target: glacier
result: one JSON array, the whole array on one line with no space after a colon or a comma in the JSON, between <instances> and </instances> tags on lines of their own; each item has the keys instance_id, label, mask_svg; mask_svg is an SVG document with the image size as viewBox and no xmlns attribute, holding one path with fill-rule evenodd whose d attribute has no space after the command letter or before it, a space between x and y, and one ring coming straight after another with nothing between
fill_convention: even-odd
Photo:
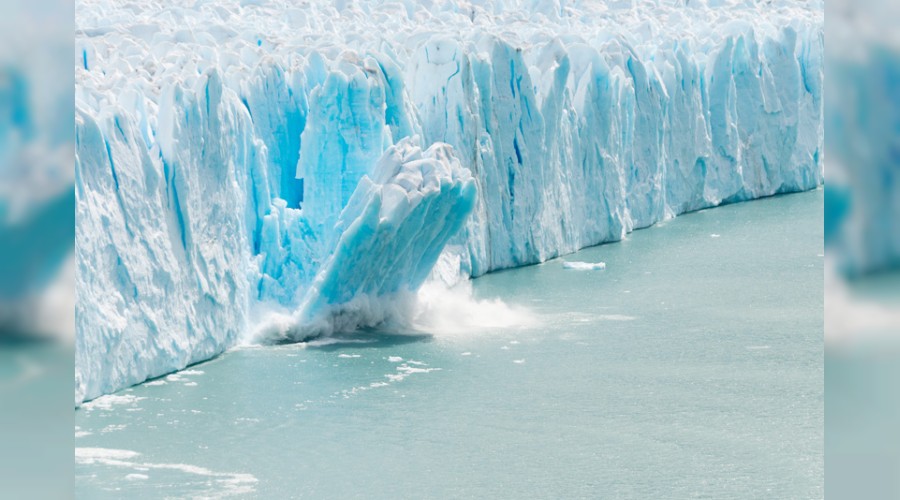
<instances>
[{"instance_id":1,"label":"glacier","mask_svg":"<svg viewBox=\"0 0 900 500\"><path fill-rule=\"evenodd\" d=\"M842 21L835 24L827 56L826 72L830 87L825 107L831 151L825 213L826 227L826 242L842 275L853 277L875 272L900 268L900 162L896 141L900 112L900 47L894 39L884 39L885 26L900 10L892 2L870 2L856 3L845 0L834 0L828 6Z\"/></svg>"},{"instance_id":2,"label":"glacier","mask_svg":"<svg viewBox=\"0 0 900 500\"><path fill-rule=\"evenodd\" d=\"M76 18L76 373L75 404L209 359L240 342L296 341L351 328L375 326L399 314L425 282L452 284L496 270L542 262L587 246L620 240L629 232L690 211L782 193L814 189L823 184L823 2L708 0L587 2L519 0L451 1L312 1L301 7L279 0L139 4L80 0Z\"/></svg>"}]
</instances>

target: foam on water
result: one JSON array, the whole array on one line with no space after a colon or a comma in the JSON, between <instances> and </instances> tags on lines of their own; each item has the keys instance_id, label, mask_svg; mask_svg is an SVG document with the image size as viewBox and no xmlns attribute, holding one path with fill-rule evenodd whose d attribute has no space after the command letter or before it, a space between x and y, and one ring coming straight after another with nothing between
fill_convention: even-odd
<instances>
[{"instance_id":1,"label":"foam on water","mask_svg":"<svg viewBox=\"0 0 900 500\"><path fill-rule=\"evenodd\" d=\"M826 259L825 272L825 335L829 345L833 347L845 344L864 343L874 338L889 339L900 330L900 312L888 303L859 297L838 274L837 265L832 259Z\"/></svg>"},{"instance_id":2,"label":"foam on water","mask_svg":"<svg viewBox=\"0 0 900 500\"><path fill-rule=\"evenodd\" d=\"M467 281L450 288L440 282L432 282L423 286L418 293L416 308L412 317L412 326L418 330L445 337L473 335L512 329L532 328L539 324L539 317L528 309L519 305L509 305L499 298L487 299L478 299L473 296L471 283Z\"/></svg>"},{"instance_id":3,"label":"foam on water","mask_svg":"<svg viewBox=\"0 0 900 500\"><path fill-rule=\"evenodd\" d=\"M109 410L116 406L129 405L133 405L147 398L144 397L140 397L130 394L110 394L95 399L90 402L83 405L86 410Z\"/></svg>"},{"instance_id":4,"label":"foam on water","mask_svg":"<svg viewBox=\"0 0 900 500\"><path fill-rule=\"evenodd\" d=\"M539 323L539 317L527 308L519 305L509 305L499 298L479 299L474 297L471 283L466 281L450 286L438 280L427 282L415 293L401 293L382 297L358 296L347 303L329 310L320 317L310 321L300 322L297 313L268 312L255 331L246 341L250 343L268 343L278 339L294 338L299 330L308 335L302 345L313 347L341 344L370 343L372 339L358 338L352 334L362 324L399 335L414 335L425 333L444 338L534 327Z\"/></svg>"},{"instance_id":5,"label":"foam on water","mask_svg":"<svg viewBox=\"0 0 900 500\"><path fill-rule=\"evenodd\" d=\"M154 463L138 461L140 453L129 450L86 447L75 447L75 463L79 465L98 465L142 471L151 470L160 470L202 477L213 488L206 494L217 497L240 495L245 495L253 493L257 480L252 474L240 473L226 473L216 472L206 468L187 464L175 463ZM149 477L142 474L132 473L125 477L131 479L148 479Z\"/></svg>"},{"instance_id":6,"label":"foam on water","mask_svg":"<svg viewBox=\"0 0 900 500\"><path fill-rule=\"evenodd\" d=\"M625 315L617 314L605 314L601 315L597 315L596 318L597 320L616 321L632 321L636 319L634 316Z\"/></svg>"}]
</instances>

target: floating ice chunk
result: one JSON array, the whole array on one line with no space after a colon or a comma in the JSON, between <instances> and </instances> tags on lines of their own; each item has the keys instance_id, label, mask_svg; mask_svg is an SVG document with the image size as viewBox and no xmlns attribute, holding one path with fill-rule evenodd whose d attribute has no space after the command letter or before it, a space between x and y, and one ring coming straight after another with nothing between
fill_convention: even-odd
<instances>
[{"instance_id":1,"label":"floating ice chunk","mask_svg":"<svg viewBox=\"0 0 900 500\"><path fill-rule=\"evenodd\" d=\"M402 365L396 368L400 372L407 374L420 373L429 373L433 371L440 371L440 368L423 368L415 367L407 365Z\"/></svg>"},{"instance_id":2,"label":"floating ice chunk","mask_svg":"<svg viewBox=\"0 0 900 500\"><path fill-rule=\"evenodd\" d=\"M567 269L580 270L584 271L589 270L603 270L607 268L605 262L589 263L591 262L563 262L563 268Z\"/></svg>"},{"instance_id":3,"label":"floating ice chunk","mask_svg":"<svg viewBox=\"0 0 900 500\"><path fill-rule=\"evenodd\" d=\"M133 405L138 402L147 398L144 397L140 397L129 394L121 395L112 394L100 397L84 405L85 410L112 410L115 406L126 405Z\"/></svg>"},{"instance_id":4,"label":"floating ice chunk","mask_svg":"<svg viewBox=\"0 0 900 500\"><path fill-rule=\"evenodd\" d=\"M228 473L218 472L202 467L188 464L174 463L155 463L139 461L140 453L129 450L85 447L75 447L75 464L102 465L110 467L125 468L138 471L165 470L204 477L208 479L208 484L217 488L216 494L202 495L215 497L245 495L252 494L258 481L256 477L247 473ZM142 475L138 473L129 473L131 474Z\"/></svg>"},{"instance_id":5,"label":"floating ice chunk","mask_svg":"<svg viewBox=\"0 0 900 500\"><path fill-rule=\"evenodd\" d=\"M93 460L125 460L137 457L139 453L129 450L101 448L89 447L79 447L75 448L75 462L88 463Z\"/></svg>"}]
</instances>

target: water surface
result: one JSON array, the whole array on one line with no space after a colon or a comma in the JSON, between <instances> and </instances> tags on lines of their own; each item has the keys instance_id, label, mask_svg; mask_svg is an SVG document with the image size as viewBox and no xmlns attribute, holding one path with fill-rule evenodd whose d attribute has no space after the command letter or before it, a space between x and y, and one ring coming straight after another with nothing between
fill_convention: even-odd
<instances>
[{"instance_id":1,"label":"water surface","mask_svg":"<svg viewBox=\"0 0 900 500\"><path fill-rule=\"evenodd\" d=\"M514 327L496 326L417 335L370 332L349 336L336 343L238 349L189 370L97 400L76 412L76 493L79 498L238 496L269 498L823 498L823 256L822 191L732 205L683 216L629 236L624 242L596 247L537 266L495 273L473 281L474 294L479 300L500 299L510 307L527 309L533 321ZM483 304L480 308L459 307L461 323L496 308L498 318L510 312L506 306ZM606 270L565 270L561 261L606 262Z\"/></svg>"}]
</instances>

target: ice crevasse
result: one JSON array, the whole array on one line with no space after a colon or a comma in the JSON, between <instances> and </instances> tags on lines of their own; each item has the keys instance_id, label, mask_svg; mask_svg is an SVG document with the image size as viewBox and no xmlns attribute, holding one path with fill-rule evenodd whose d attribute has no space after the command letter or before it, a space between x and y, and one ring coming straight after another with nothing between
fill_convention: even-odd
<instances>
[{"instance_id":1,"label":"ice crevasse","mask_svg":"<svg viewBox=\"0 0 900 500\"><path fill-rule=\"evenodd\" d=\"M411 294L426 280L457 281L499 269L536 263L595 244L619 240L630 231L688 211L780 193L811 189L823 184L823 6L821 2L685 1L585 3L562 1L311 2L299 7L288 2L262 1L133 4L83 0L76 15L76 404L208 358L249 337L291 341L379 323L395 313L396 297Z\"/></svg>"}]
</instances>

